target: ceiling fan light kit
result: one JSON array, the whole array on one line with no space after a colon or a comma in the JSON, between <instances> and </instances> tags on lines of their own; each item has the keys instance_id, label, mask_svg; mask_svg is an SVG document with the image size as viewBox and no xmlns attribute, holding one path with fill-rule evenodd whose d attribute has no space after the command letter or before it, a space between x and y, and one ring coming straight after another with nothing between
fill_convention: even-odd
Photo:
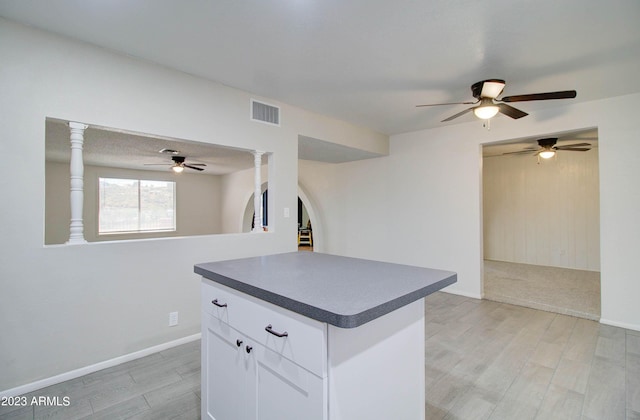
<instances>
[{"instance_id":1,"label":"ceiling fan light kit","mask_svg":"<svg viewBox=\"0 0 640 420\"><path fill-rule=\"evenodd\" d=\"M553 150L544 150L539 153L539 157L543 158L544 159L549 159L555 156L556 152Z\"/></svg>"},{"instance_id":2,"label":"ceiling fan light kit","mask_svg":"<svg viewBox=\"0 0 640 420\"><path fill-rule=\"evenodd\" d=\"M495 116L500 110L498 106L494 104L493 100L489 98L484 98L481 100L481 104L473 109L474 114L477 118L486 120L491 118Z\"/></svg>"},{"instance_id":3,"label":"ceiling fan light kit","mask_svg":"<svg viewBox=\"0 0 640 420\"><path fill-rule=\"evenodd\" d=\"M488 79L474 83L471 87L473 97L478 100L475 102L463 102L431 104L416 105L418 107L465 104L478 105L467 109L441 121L444 122L450 121L472 111L477 118L485 120L489 120L499 113L501 113L513 119L519 119L529 114L505 103L510 102L518 102L575 98L577 94L575 90L560 91L520 95L508 96L500 99L496 98L502 93L506 83L503 79Z\"/></svg>"}]
</instances>

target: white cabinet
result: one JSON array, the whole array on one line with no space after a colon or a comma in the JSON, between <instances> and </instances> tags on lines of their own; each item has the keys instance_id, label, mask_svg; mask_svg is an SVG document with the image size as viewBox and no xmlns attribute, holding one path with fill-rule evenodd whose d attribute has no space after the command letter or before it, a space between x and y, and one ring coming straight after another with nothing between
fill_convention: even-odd
<instances>
[{"instance_id":1,"label":"white cabinet","mask_svg":"<svg viewBox=\"0 0 640 420\"><path fill-rule=\"evenodd\" d=\"M354 419L383 420L394 419L421 420L425 418L424 337L424 301L420 299L403 307L355 328L340 328L308 318L205 279L202 284L202 418L220 420L350 420Z\"/></svg>"},{"instance_id":2,"label":"white cabinet","mask_svg":"<svg viewBox=\"0 0 640 420\"><path fill-rule=\"evenodd\" d=\"M326 359L322 351L318 352L318 346L322 347L326 336L325 324L296 319L296 314L290 314L254 301L222 286L203 283L202 342L202 418L220 420L270 420L327 419L326 395L327 377L310 371L326 372ZM317 355L318 360L308 360L308 354ZM266 331L270 324L272 333Z\"/></svg>"}]
</instances>

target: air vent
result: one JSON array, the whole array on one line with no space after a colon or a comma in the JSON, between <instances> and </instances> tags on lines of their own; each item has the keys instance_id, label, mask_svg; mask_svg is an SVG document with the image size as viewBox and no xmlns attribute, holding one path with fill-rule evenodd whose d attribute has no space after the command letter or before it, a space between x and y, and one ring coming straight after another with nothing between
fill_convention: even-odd
<instances>
[{"instance_id":1,"label":"air vent","mask_svg":"<svg viewBox=\"0 0 640 420\"><path fill-rule=\"evenodd\" d=\"M256 101L251 98L251 120L269 124L273 125L280 126L280 109L279 107Z\"/></svg>"}]
</instances>

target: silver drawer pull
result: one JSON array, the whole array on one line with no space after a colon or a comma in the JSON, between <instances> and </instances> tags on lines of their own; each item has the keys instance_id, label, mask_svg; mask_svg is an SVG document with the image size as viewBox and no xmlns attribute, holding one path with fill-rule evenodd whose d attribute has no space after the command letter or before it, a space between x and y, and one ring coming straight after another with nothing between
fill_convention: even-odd
<instances>
[{"instance_id":1,"label":"silver drawer pull","mask_svg":"<svg viewBox=\"0 0 640 420\"><path fill-rule=\"evenodd\" d=\"M218 302L218 299L214 299L211 303L218 307L222 308L227 307L227 305L226 303L222 304Z\"/></svg>"},{"instance_id":2,"label":"silver drawer pull","mask_svg":"<svg viewBox=\"0 0 640 420\"><path fill-rule=\"evenodd\" d=\"M288 335L288 333L286 331L282 333L277 332L272 329L272 325L270 323L266 328L265 326L265 330L271 334L281 338L283 337L287 337Z\"/></svg>"}]
</instances>

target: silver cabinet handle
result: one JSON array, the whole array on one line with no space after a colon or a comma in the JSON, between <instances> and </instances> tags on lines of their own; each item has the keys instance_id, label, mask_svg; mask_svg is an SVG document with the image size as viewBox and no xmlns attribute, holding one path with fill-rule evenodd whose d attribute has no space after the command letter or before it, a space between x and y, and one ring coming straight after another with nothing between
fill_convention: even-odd
<instances>
[{"instance_id":1,"label":"silver cabinet handle","mask_svg":"<svg viewBox=\"0 0 640 420\"><path fill-rule=\"evenodd\" d=\"M288 335L288 333L286 331L281 333L278 332L273 330L271 324L269 324L266 328L265 326L265 330L271 334L281 338L283 337L287 337Z\"/></svg>"},{"instance_id":2,"label":"silver cabinet handle","mask_svg":"<svg viewBox=\"0 0 640 420\"><path fill-rule=\"evenodd\" d=\"M227 307L227 304L225 303L222 304L218 302L218 299L214 299L211 303L218 307L222 308Z\"/></svg>"}]
</instances>

